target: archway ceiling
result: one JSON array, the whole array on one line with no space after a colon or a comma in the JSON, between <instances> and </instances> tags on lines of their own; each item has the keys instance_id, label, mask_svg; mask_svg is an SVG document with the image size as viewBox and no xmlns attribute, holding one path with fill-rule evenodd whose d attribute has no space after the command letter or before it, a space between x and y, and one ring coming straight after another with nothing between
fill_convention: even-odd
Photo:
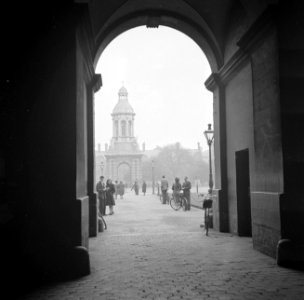
<instances>
[{"instance_id":1,"label":"archway ceiling","mask_svg":"<svg viewBox=\"0 0 304 300\"><path fill-rule=\"evenodd\" d=\"M193 11L204 21L215 38L220 48L223 46L227 20L231 8L236 0L206 0L202 1L192 0L142 0L138 1L134 0L113 0L109 1L93 0L87 0L89 8L93 30L96 39L109 20L116 14L124 10L126 6L126 14L128 9L133 8L134 11L139 10L145 10L154 9L172 11L178 12L182 15L186 16L187 12L186 8ZM86 1L77 0L84 3ZM194 17L189 14L189 18Z\"/></svg>"}]
</instances>

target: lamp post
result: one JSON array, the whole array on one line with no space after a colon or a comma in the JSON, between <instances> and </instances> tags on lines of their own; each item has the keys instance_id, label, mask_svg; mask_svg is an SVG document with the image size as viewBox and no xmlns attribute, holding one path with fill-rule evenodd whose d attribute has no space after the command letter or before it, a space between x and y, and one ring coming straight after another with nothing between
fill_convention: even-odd
<instances>
[{"instance_id":1,"label":"lamp post","mask_svg":"<svg viewBox=\"0 0 304 300\"><path fill-rule=\"evenodd\" d=\"M154 168L154 160L152 160L152 193L154 196L155 192L155 183Z\"/></svg>"},{"instance_id":2,"label":"lamp post","mask_svg":"<svg viewBox=\"0 0 304 300\"><path fill-rule=\"evenodd\" d=\"M205 138L206 136L207 143L209 147L209 188L208 192L211 196L212 195L213 185L212 165L211 160L211 148L214 138L214 132L211 128L211 124L208 124L208 129L205 131L204 132Z\"/></svg>"}]
</instances>

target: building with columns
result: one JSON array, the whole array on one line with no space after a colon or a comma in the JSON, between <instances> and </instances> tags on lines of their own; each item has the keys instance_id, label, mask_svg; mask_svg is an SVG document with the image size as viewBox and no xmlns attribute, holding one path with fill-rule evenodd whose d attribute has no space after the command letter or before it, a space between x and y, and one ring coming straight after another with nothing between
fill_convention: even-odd
<instances>
[{"instance_id":1,"label":"building with columns","mask_svg":"<svg viewBox=\"0 0 304 300\"><path fill-rule=\"evenodd\" d=\"M122 181L129 185L136 180L142 180L142 159L143 153L139 148L136 138L134 136L134 126L135 114L133 109L128 100L128 93L125 87L121 87L118 93L119 98L117 103L112 112L113 133L109 148L105 151L106 165L105 171L106 178L110 178L114 180Z\"/></svg>"}]
</instances>

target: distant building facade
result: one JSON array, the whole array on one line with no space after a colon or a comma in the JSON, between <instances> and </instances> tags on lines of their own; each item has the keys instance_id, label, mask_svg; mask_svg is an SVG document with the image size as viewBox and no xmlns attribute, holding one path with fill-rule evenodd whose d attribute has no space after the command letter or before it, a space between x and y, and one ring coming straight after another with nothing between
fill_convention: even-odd
<instances>
[{"instance_id":1,"label":"distant building facade","mask_svg":"<svg viewBox=\"0 0 304 300\"><path fill-rule=\"evenodd\" d=\"M113 131L112 138L109 146L106 150L104 156L106 160L105 169L105 176L114 180L122 181L128 184L132 183L136 180L142 180L142 162L143 152L139 148L138 142L134 136L134 127L135 113L128 100L128 93L125 87L121 87L118 94L119 97L118 102L114 108L112 113Z\"/></svg>"}]
</instances>

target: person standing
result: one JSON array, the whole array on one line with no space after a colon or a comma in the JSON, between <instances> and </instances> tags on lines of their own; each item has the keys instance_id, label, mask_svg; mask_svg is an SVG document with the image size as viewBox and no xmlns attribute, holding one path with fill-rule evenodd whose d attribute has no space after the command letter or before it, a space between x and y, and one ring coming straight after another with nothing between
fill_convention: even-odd
<instances>
[{"instance_id":1,"label":"person standing","mask_svg":"<svg viewBox=\"0 0 304 300\"><path fill-rule=\"evenodd\" d=\"M146 189L147 185L145 181L143 181L142 188L142 192L144 195L144 197L146 193Z\"/></svg>"},{"instance_id":2,"label":"person standing","mask_svg":"<svg viewBox=\"0 0 304 300\"><path fill-rule=\"evenodd\" d=\"M100 176L100 179L96 186L96 190L98 194L98 202L99 212L103 217L105 214L105 210L106 192L106 186L104 182L104 176Z\"/></svg>"},{"instance_id":3,"label":"person standing","mask_svg":"<svg viewBox=\"0 0 304 300\"><path fill-rule=\"evenodd\" d=\"M113 207L114 205L115 207L114 193L115 195L115 188L114 184L113 184L111 179L108 179L106 185L106 206L109 206L109 210L110 210L109 214L112 215L114 214Z\"/></svg>"},{"instance_id":4,"label":"person standing","mask_svg":"<svg viewBox=\"0 0 304 300\"><path fill-rule=\"evenodd\" d=\"M118 182L116 179L115 184L115 200L117 200L118 190Z\"/></svg>"},{"instance_id":5,"label":"person standing","mask_svg":"<svg viewBox=\"0 0 304 300\"><path fill-rule=\"evenodd\" d=\"M121 180L120 183L118 185L118 194L120 195L120 199L123 199L123 197L125 190L125 186Z\"/></svg>"},{"instance_id":6,"label":"person standing","mask_svg":"<svg viewBox=\"0 0 304 300\"><path fill-rule=\"evenodd\" d=\"M185 211L186 210L190 210L191 204L191 192L190 194L191 186L191 182L189 181L187 175L184 179L184 183L183 183L182 187L184 194L185 198L187 199L187 203Z\"/></svg>"},{"instance_id":7,"label":"person standing","mask_svg":"<svg viewBox=\"0 0 304 300\"><path fill-rule=\"evenodd\" d=\"M136 179L135 182L132 187L131 190L131 192L134 188L135 194L136 195L140 194L139 193L139 187L138 182Z\"/></svg>"},{"instance_id":8,"label":"person standing","mask_svg":"<svg viewBox=\"0 0 304 300\"><path fill-rule=\"evenodd\" d=\"M162 198L162 202L163 200L162 204L166 204L167 200L167 192L169 185L167 180L163 174L161 181L161 186Z\"/></svg>"},{"instance_id":9,"label":"person standing","mask_svg":"<svg viewBox=\"0 0 304 300\"><path fill-rule=\"evenodd\" d=\"M182 191L182 186L180 182L180 179L176 177L175 180L174 184L172 185L173 197L177 200L179 200L180 194L181 189Z\"/></svg>"}]
</instances>

